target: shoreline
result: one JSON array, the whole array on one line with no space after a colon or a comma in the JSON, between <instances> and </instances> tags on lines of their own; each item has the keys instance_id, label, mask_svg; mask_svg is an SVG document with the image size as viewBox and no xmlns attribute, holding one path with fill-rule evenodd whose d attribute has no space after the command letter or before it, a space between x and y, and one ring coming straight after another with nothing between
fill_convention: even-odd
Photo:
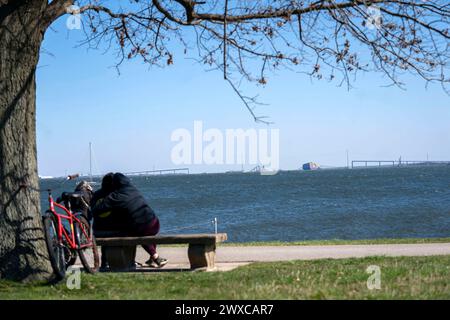
<instances>
[{"instance_id":1,"label":"shoreline","mask_svg":"<svg viewBox=\"0 0 450 320\"><path fill-rule=\"evenodd\" d=\"M342 171L378 169L393 169L416 168L425 168L448 167L450 166L450 164L438 163L429 163L431 164L421 163L423 164L395 165L396 166L386 165L379 166L375 165L371 166L356 166L352 168L344 166L326 166L316 170L288 169L279 169L276 174L283 173L302 172L304 173L330 171L337 170ZM181 173L175 174L171 173L159 174L132 174L124 173L127 175L133 177L146 177L181 176L214 175L238 175L242 174L259 175L261 173L249 170L245 171L235 170L224 170L226 171L208 172L195 171L188 173ZM66 176L39 175L39 181L52 180L62 180L66 179ZM104 174L94 174L92 178L101 180ZM82 173L79 178L79 179L92 177ZM163 170L172 170L170 169L160 169Z\"/></svg>"}]
</instances>

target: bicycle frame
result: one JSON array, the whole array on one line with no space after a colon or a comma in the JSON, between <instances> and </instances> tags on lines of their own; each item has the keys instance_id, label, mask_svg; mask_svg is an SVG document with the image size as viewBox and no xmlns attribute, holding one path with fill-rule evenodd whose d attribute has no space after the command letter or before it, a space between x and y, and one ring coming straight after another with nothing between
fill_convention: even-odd
<instances>
[{"instance_id":1,"label":"bicycle frame","mask_svg":"<svg viewBox=\"0 0 450 320\"><path fill-rule=\"evenodd\" d=\"M58 223L57 230L58 239L61 245L64 239L65 239L70 249L78 250L87 248L93 245L91 237L89 236L80 220L68 209L64 206L54 201L50 190L48 193L49 210L56 218ZM87 244L83 244L79 245L76 242L74 228L74 223L76 223L80 226L80 230L84 235L89 240ZM63 224L64 219L65 220L68 221L71 230L67 231ZM64 214L57 213L54 207L56 207L64 211Z\"/></svg>"}]
</instances>

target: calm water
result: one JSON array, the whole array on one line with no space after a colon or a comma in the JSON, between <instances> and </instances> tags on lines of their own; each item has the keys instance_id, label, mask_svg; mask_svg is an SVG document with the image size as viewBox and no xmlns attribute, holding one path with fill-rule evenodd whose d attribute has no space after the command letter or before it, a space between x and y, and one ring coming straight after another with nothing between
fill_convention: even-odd
<instances>
[{"instance_id":1,"label":"calm water","mask_svg":"<svg viewBox=\"0 0 450 320\"><path fill-rule=\"evenodd\" d=\"M231 242L274 240L289 241L319 239L352 239L418 237L450 237L450 166L434 167L387 168L344 170L326 170L310 172L297 171L282 172L274 176L263 176L255 174L223 174L132 177L132 181L143 193L159 217L162 225L161 233L184 233L213 232L214 228L210 221L217 217L219 232L227 232ZM75 186L71 181L60 187L61 179L41 180L41 187L53 188L56 195ZM46 196L42 195L43 206L46 207Z\"/></svg>"}]
</instances>

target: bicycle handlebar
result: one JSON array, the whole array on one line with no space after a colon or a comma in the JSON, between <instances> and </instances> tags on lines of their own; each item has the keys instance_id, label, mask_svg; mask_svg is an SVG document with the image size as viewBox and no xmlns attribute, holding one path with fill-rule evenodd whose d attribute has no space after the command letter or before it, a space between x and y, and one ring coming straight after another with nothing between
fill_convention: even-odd
<instances>
[{"instance_id":1,"label":"bicycle handlebar","mask_svg":"<svg viewBox=\"0 0 450 320\"><path fill-rule=\"evenodd\" d=\"M42 189L36 188L30 185L26 184L22 184L18 187L21 189L27 189L38 192L47 192L51 193L52 191L52 189ZM68 175L61 185L61 187L63 183L68 180L73 180L79 177L80 175L77 173L75 174Z\"/></svg>"}]
</instances>

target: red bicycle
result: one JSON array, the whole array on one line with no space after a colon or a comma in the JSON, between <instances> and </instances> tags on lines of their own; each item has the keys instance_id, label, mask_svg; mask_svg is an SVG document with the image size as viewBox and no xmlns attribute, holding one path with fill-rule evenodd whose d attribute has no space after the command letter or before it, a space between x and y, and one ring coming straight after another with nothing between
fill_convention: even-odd
<instances>
[{"instance_id":1,"label":"red bicycle","mask_svg":"<svg viewBox=\"0 0 450 320\"><path fill-rule=\"evenodd\" d=\"M81 213L77 212L73 213L70 207L70 200L68 203L68 208L54 201L51 193L51 189L47 189L48 195L49 208L43 217L43 219L46 241L51 263L55 274L60 280L65 277L66 270L69 266L74 264L78 255L86 272L93 273L97 272L99 268L99 258L98 251L93 233L92 227L88 220ZM79 193L68 193L69 197L74 198L81 197Z\"/></svg>"}]
</instances>

